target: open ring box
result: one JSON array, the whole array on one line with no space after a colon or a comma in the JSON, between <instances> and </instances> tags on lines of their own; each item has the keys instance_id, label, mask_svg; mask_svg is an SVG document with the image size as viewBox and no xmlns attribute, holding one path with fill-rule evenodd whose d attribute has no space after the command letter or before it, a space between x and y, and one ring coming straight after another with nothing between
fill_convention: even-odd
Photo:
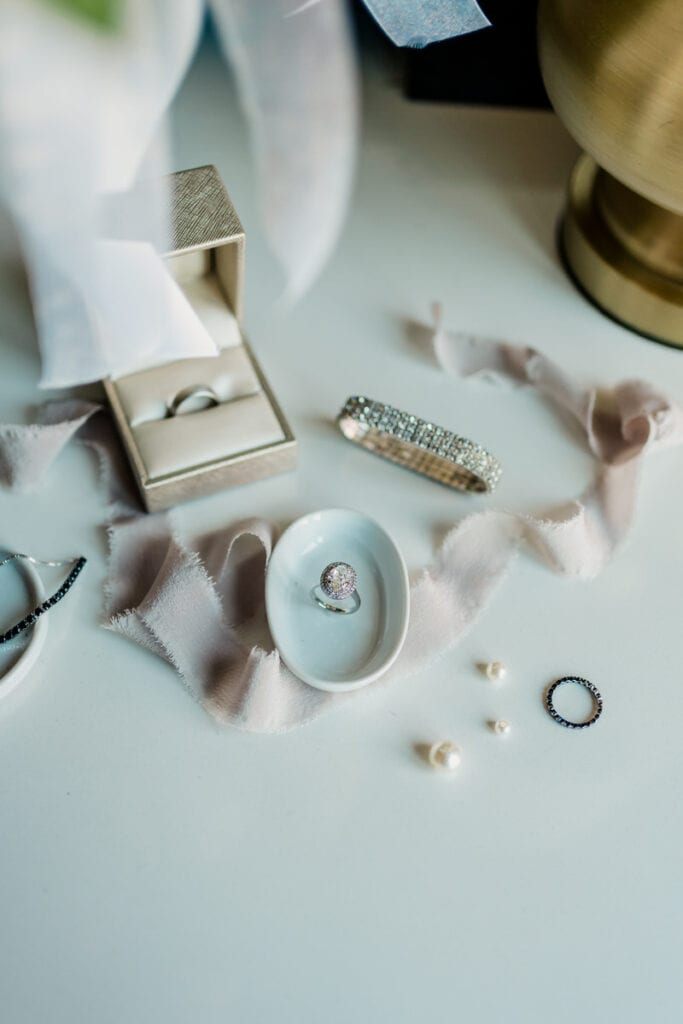
<instances>
[{"instance_id":1,"label":"open ring box","mask_svg":"<svg viewBox=\"0 0 683 1024\"><path fill-rule=\"evenodd\" d=\"M187 500L294 468L296 457L296 441L241 330L245 233L216 169L208 165L171 175L171 210L174 248L165 255L167 266L193 310L220 350L216 356L176 360L103 381L104 387L147 511L158 511ZM174 401L195 389L215 395L214 404L194 407L190 401L182 402L176 415L171 415Z\"/></svg>"}]
</instances>

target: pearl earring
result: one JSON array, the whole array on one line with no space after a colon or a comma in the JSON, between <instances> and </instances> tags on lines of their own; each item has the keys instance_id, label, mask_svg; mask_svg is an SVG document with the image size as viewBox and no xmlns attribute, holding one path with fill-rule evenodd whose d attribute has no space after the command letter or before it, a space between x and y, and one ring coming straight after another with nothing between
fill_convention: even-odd
<instances>
[{"instance_id":1,"label":"pearl earring","mask_svg":"<svg viewBox=\"0 0 683 1024\"><path fill-rule=\"evenodd\" d=\"M511 727L509 722L503 719L499 719L490 723L490 727L495 734L501 736L509 734Z\"/></svg>"},{"instance_id":2,"label":"pearl earring","mask_svg":"<svg viewBox=\"0 0 683 1024\"><path fill-rule=\"evenodd\" d=\"M498 682L503 680L507 674L507 667L502 661L492 661L487 663L483 666L485 674L490 681L494 682Z\"/></svg>"},{"instance_id":3,"label":"pearl earring","mask_svg":"<svg viewBox=\"0 0 683 1024\"><path fill-rule=\"evenodd\" d=\"M450 740L443 740L435 743L430 747L428 757L430 765L434 768L452 772L458 768L462 760L460 748Z\"/></svg>"}]
</instances>

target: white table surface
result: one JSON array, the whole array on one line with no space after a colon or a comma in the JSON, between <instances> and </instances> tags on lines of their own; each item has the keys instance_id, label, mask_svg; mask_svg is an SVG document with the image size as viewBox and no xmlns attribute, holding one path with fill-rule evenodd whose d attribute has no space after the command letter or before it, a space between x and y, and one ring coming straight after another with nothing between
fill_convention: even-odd
<instances>
[{"instance_id":1,"label":"white table surface","mask_svg":"<svg viewBox=\"0 0 683 1024\"><path fill-rule=\"evenodd\" d=\"M84 552L91 561L75 592L56 610L42 661L20 692L0 706L0 995L5 1024L258 1022L394 1024L430 1020L554 1022L680 1021L682 789L681 562L683 539L681 452L665 453L647 465L637 524L622 555L593 583L566 581L524 555L468 637L424 676L369 690L305 728L273 738L219 728L190 698L170 667L99 625L105 566L104 510L92 454L72 444L36 496L0 495L0 542L39 554ZM224 68L211 48L195 64L174 106L178 166L217 163L249 234L246 318L250 336L301 442L298 472L185 506L178 516L187 532L253 513L287 522L311 509L355 502L392 531L413 571L427 562L442 531L485 500L454 494L370 457L339 439L329 422L348 393L361 391L430 417L490 445L507 469L492 506L532 512L576 495L591 477L591 460L534 394L448 380L408 343L405 320L425 320L434 297L445 302L448 324L538 345L587 382L644 376L683 399L683 354L645 341L604 318L578 295L559 267L552 237L575 147L552 114L408 105L382 73L366 84L363 146L352 210L337 252L312 292L285 318L273 309L280 281L260 231L252 167ZM14 263L2 263L1 420L20 419L36 399L37 359L25 292ZM603 720L586 733L565 732L551 722L540 703L545 684L567 672L593 678L606 698ZM463 749L462 769L454 779L429 772L413 747L451 736ZM473 663L493 657L509 663L509 678L498 690L477 675ZM509 718L514 732L503 740L486 731L488 717Z\"/></svg>"}]
</instances>

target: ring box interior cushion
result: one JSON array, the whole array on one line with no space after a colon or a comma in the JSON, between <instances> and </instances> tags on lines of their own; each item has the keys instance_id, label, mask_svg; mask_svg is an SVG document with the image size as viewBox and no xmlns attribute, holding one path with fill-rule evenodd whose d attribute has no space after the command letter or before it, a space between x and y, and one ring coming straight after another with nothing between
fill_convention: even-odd
<instances>
[{"instance_id":1,"label":"ring box interior cushion","mask_svg":"<svg viewBox=\"0 0 683 1024\"><path fill-rule=\"evenodd\" d=\"M185 500L294 467L296 443L258 363L242 335L240 323L244 259L244 232L215 168L203 167L172 175L172 208L176 248L166 256L167 266L194 312L219 349L217 356L177 360L107 380L104 385L146 508L153 512ZM219 402L170 415L168 410L177 395L194 387L211 390Z\"/></svg>"}]
</instances>

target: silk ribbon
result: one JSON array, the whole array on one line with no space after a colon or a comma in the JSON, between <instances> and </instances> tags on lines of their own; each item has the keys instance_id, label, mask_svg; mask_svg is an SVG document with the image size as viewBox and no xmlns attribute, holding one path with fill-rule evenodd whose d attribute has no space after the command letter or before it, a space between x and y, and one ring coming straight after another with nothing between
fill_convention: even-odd
<instances>
[{"instance_id":1,"label":"silk ribbon","mask_svg":"<svg viewBox=\"0 0 683 1024\"><path fill-rule=\"evenodd\" d=\"M335 695L314 690L293 676L283 664L268 635L263 598L265 569L277 535L272 523L259 519L237 523L203 537L182 538L169 515L140 514L108 416L94 403L71 401L46 405L40 422L30 426L0 425L0 482L13 489L28 490L39 482L68 440L76 435L97 450L108 482L110 555L105 602L107 626L156 653L176 668L191 694L217 719L254 732L279 732L307 722L328 707L365 692ZM411 595L411 620L404 649L391 671L376 686L420 670L460 640L482 611L520 549L527 550L559 575L592 578L610 561L623 542L634 517L643 461L653 453L683 444L683 409L643 381L626 381L611 389L583 388L538 350L444 330L438 309L433 351L444 372L456 377L484 377L527 385L573 416L595 461L595 477L582 495L547 515L520 515L493 509L474 513L454 525L439 548L434 561L414 582Z\"/></svg>"}]
</instances>

